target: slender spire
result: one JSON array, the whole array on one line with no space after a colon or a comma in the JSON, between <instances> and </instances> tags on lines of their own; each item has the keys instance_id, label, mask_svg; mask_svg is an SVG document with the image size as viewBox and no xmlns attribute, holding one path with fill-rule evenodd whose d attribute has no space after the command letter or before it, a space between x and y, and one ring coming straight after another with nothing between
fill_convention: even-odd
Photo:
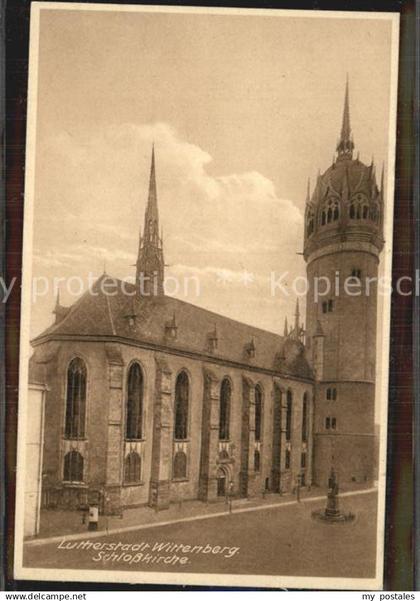
<instances>
[{"instance_id":1,"label":"slender spire","mask_svg":"<svg viewBox=\"0 0 420 601\"><path fill-rule=\"evenodd\" d=\"M380 191L383 196L384 193L384 163L382 163L381 178Z\"/></svg>"},{"instance_id":2,"label":"slender spire","mask_svg":"<svg viewBox=\"0 0 420 601\"><path fill-rule=\"evenodd\" d=\"M145 211L143 235L140 234L138 258L136 265L136 279L140 293L146 296L163 295L164 264L162 244L162 237L159 237L159 222L157 192L156 179L155 154L154 144L153 143L152 151L147 205Z\"/></svg>"},{"instance_id":3,"label":"slender spire","mask_svg":"<svg viewBox=\"0 0 420 601\"><path fill-rule=\"evenodd\" d=\"M341 132L340 139L337 145L338 158L352 158L352 154L354 147L354 145L351 133L350 119L349 98L349 86L348 77L347 75L345 93L343 114Z\"/></svg>"},{"instance_id":4,"label":"slender spire","mask_svg":"<svg viewBox=\"0 0 420 601\"><path fill-rule=\"evenodd\" d=\"M295 327L294 331L296 339L297 338L299 338L300 328L300 315L299 304L299 300L297 297L296 301L295 318Z\"/></svg>"},{"instance_id":5,"label":"slender spire","mask_svg":"<svg viewBox=\"0 0 420 601\"><path fill-rule=\"evenodd\" d=\"M148 202L147 202L145 214L144 233L145 242L158 246L159 240L159 221L157 199L156 174L155 163L155 156L154 143L152 148L151 165L149 183Z\"/></svg>"},{"instance_id":6,"label":"slender spire","mask_svg":"<svg viewBox=\"0 0 420 601\"><path fill-rule=\"evenodd\" d=\"M287 337L288 335L288 325L287 316L285 317L284 328L284 337Z\"/></svg>"},{"instance_id":7,"label":"slender spire","mask_svg":"<svg viewBox=\"0 0 420 601\"><path fill-rule=\"evenodd\" d=\"M57 288L56 302L55 307L55 311L57 311L61 305L60 304L60 290L61 289Z\"/></svg>"},{"instance_id":8,"label":"slender spire","mask_svg":"<svg viewBox=\"0 0 420 601\"><path fill-rule=\"evenodd\" d=\"M310 202L310 178L308 178L307 185L306 204Z\"/></svg>"}]
</instances>

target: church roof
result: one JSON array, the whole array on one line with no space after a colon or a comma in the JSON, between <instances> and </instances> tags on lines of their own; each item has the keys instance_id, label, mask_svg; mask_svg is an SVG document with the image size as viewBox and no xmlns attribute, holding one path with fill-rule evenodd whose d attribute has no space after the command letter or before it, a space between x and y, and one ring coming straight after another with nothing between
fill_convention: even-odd
<instances>
[{"instance_id":1,"label":"church roof","mask_svg":"<svg viewBox=\"0 0 420 601\"><path fill-rule=\"evenodd\" d=\"M77 337L115 339L165 350L197 354L267 370L273 370L304 378L312 378L312 373L305 357L302 343L240 322L172 297L163 295L143 297L135 293L135 286L104 274L68 311L61 321L52 325L31 342L35 346L47 340ZM116 283L117 294L104 293L103 289L112 290L101 283L106 278ZM253 344L254 352L249 352Z\"/></svg>"}]
</instances>

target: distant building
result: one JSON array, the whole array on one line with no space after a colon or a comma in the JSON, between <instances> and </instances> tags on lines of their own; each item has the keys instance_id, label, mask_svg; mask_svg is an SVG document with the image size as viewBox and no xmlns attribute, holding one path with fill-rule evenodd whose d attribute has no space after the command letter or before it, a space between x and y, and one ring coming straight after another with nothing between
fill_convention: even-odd
<instances>
[{"instance_id":1,"label":"distant building","mask_svg":"<svg viewBox=\"0 0 420 601\"><path fill-rule=\"evenodd\" d=\"M143 504L165 509L170 503L190 499L215 501L231 490L240 497L293 491L299 477L301 485L326 484L332 464L341 483L373 481L376 460L374 446L375 351L377 290L373 284L370 295L321 297L317 303L308 292L305 333L301 323L298 303L293 327L289 330L286 322L283 336L258 329L165 295L163 245L159 230L155 159L153 152L143 234L140 238L135 286L118 281L117 294L104 294L106 273L72 307L63 307L57 298L54 324L32 341L31 370L47 387L45 408L45 437L43 467L44 500L65 508L85 503L89 490L101 491L105 511ZM313 194L307 197L304 254L310 284L316 276L327 276L334 283L336 271L363 283L366 276L376 276L382 247L383 189L376 186L374 165L367 166L353 156L347 88L342 129L334 163L318 179Z\"/></svg>"}]
</instances>

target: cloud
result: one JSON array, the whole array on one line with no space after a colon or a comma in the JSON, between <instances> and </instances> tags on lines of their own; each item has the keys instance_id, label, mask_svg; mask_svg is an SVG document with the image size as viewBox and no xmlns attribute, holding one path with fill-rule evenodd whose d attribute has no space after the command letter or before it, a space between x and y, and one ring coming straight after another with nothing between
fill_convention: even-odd
<instances>
[{"instance_id":1,"label":"cloud","mask_svg":"<svg viewBox=\"0 0 420 601\"><path fill-rule=\"evenodd\" d=\"M199 302L223 313L226 309L247 321L258 320L258 315L246 315L247 305L243 295L264 295L270 271L302 269L302 258L295 255L302 247L302 215L292 200L282 198L277 192L273 182L262 173L254 172L210 174L211 155L197 145L187 141L169 124L160 122L153 124L139 124L127 123L81 133L62 131L55 135L38 141L36 185L34 233L34 270L51 273L60 269L69 275L82 275L88 270L101 272L105 260L107 272L117 277L126 278L133 270L147 197L152 143L155 144L160 221L163 228L165 260L172 266L167 271L179 273L181 267L203 277L205 297ZM223 273L229 274L233 288L223 291L209 283ZM255 275L253 282L245 289L241 281L244 270ZM270 321L266 313L264 325Z\"/></svg>"}]
</instances>

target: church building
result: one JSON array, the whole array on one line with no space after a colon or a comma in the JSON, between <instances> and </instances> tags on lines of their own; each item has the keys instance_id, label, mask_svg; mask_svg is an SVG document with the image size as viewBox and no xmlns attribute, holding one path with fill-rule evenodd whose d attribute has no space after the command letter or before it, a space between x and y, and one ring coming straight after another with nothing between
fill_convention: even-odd
<instances>
[{"instance_id":1,"label":"church building","mask_svg":"<svg viewBox=\"0 0 420 601\"><path fill-rule=\"evenodd\" d=\"M296 486L326 485L332 466L341 485L371 482L375 476L375 358L377 290L374 282L366 295L363 283L378 274L379 257L383 244L383 180L378 190L374 165L365 165L355 156L350 124L348 91L346 87L342 127L332 165L318 178L312 194L308 192L305 216L304 256L309 284L304 331L297 304L293 327L281 336L226 317L164 294L164 247L159 232L158 200L154 150L152 156L147 204L137 257L135 285L117 280L117 293L107 294L106 273L69 308L56 303L54 324L32 341L34 351L30 363L30 380L46 386L43 468L43 496L45 505L76 508L86 502L92 491L99 491L104 512L115 513L124 508L146 504L161 510L176 502L197 499L207 502L224 500L227 494L241 499L292 492ZM340 272L340 292L314 299L313 286L316 278L327 277L332 283ZM361 295L348 295L341 286L346 277L361 287Z\"/></svg>"}]
</instances>

